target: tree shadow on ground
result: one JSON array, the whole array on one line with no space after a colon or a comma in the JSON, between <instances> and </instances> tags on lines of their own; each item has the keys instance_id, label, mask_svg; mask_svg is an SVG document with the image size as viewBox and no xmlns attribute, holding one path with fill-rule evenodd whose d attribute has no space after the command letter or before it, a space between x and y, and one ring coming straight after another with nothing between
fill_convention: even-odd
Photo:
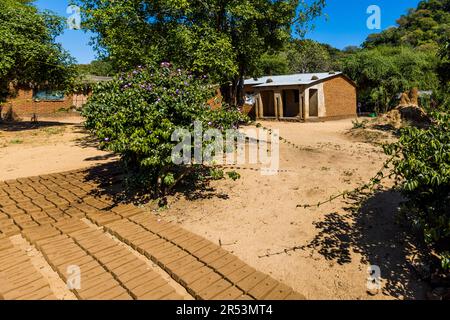
<instances>
[{"instance_id":1,"label":"tree shadow on ground","mask_svg":"<svg viewBox=\"0 0 450 320\"><path fill-rule=\"evenodd\" d=\"M85 181L92 182L97 186L89 194L95 197L104 197L112 198L115 204L124 203L129 204L131 203L136 205L143 204L155 199L153 187L145 188L141 186L137 187L135 184L131 183L132 174L127 173L126 174L120 161L116 161L96 166L85 170ZM198 177L186 176L186 178L167 194L176 197L174 198L184 197L188 200L193 201L201 199L210 199L215 197L223 199L228 199L228 195L218 192L210 185L211 179L208 178L198 179ZM196 176L202 172L196 171Z\"/></svg>"},{"instance_id":2,"label":"tree shadow on ground","mask_svg":"<svg viewBox=\"0 0 450 320\"><path fill-rule=\"evenodd\" d=\"M420 244L420 240L405 225L399 222L397 209L402 201L401 195L393 191L383 191L377 193L362 204L358 209L351 204L346 209L346 214L339 214L335 212L327 214L323 220L315 223L318 233L310 243L302 248L316 251L326 259L342 265L351 262L355 253L361 253L363 264L379 266L381 270L381 276L384 280L383 293L396 297L410 299L423 299L425 283L420 281L414 271L411 264L411 256L424 257L424 249Z\"/></svg>"},{"instance_id":3,"label":"tree shadow on ground","mask_svg":"<svg viewBox=\"0 0 450 320\"><path fill-rule=\"evenodd\" d=\"M18 121L16 122L0 122L0 131L11 132L16 132L34 130L42 128L62 126L73 125L73 123L69 123L54 121L40 121L36 122L28 121Z\"/></svg>"}]
</instances>

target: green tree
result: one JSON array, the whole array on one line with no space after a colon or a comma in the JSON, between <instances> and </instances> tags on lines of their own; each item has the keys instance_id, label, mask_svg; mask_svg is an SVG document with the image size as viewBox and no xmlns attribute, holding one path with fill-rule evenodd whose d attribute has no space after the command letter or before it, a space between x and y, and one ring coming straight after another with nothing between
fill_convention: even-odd
<instances>
[{"instance_id":1,"label":"green tree","mask_svg":"<svg viewBox=\"0 0 450 320\"><path fill-rule=\"evenodd\" d=\"M302 73L325 72L331 71L334 65L330 53L326 47L319 43L312 40L293 40L287 52L289 67L292 73Z\"/></svg>"},{"instance_id":2,"label":"green tree","mask_svg":"<svg viewBox=\"0 0 450 320\"><path fill-rule=\"evenodd\" d=\"M257 70L261 55L272 49L277 50L283 46L292 33L302 33L306 27L305 23L321 13L325 0L315 0L308 4L299 0L140 0L118 1L88 0L74 0L82 9L86 28L94 32L98 36L94 39L98 51L111 58L119 70L128 70L138 65L150 62L171 61L180 66L186 67L198 74L208 74L212 82L225 85L232 84L233 90L230 101L237 102L241 96L244 76L253 74Z\"/></svg>"},{"instance_id":3,"label":"green tree","mask_svg":"<svg viewBox=\"0 0 450 320\"><path fill-rule=\"evenodd\" d=\"M437 56L432 52L423 52L415 50L409 47L391 47L381 46L370 50L362 50L356 53L343 58L341 62L343 70L349 76L357 83L359 90L358 89L359 100L363 102L378 111L384 112L393 106L398 94L417 86L420 90L434 90L439 87L439 80L436 73L436 69L438 62Z\"/></svg>"},{"instance_id":4,"label":"green tree","mask_svg":"<svg viewBox=\"0 0 450 320\"><path fill-rule=\"evenodd\" d=\"M407 14L400 17L397 21L398 26L390 28L380 33L370 35L362 46L366 48L372 48L381 45L405 45L427 49L433 48L436 49L443 40L450 38L450 0L424 0L420 1L416 9L410 9Z\"/></svg>"},{"instance_id":5,"label":"green tree","mask_svg":"<svg viewBox=\"0 0 450 320\"><path fill-rule=\"evenodd\" d=\"M93 61L89 64L83 64L77 65L78 70L80 74L85 75L107 76L111 76L115 74L116 73L113 67L111 62L107 59L102 59L104 60L95 60Z\"/></svg>"},{"instance_id":6,"label":"green tree","mask_svg":"<svg viewBox=\"0 0 450 320\"><path fill-rule=\"evenodd\" d=\"M3 0L0 3L0 100L6 97L10 83L22 84L45 85L63 89L75 78L76 74L73 60L67 52L63 50L59 44L55 43L55 39L62 31L64 26L63 19L49 12L41 13L27 1Z\"/></svg>"}]
</instances>

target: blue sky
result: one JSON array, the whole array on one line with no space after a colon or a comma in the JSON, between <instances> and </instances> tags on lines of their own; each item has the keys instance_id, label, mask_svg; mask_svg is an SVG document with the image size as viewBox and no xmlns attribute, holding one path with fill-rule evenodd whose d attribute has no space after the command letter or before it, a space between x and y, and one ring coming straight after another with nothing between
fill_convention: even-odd
<instances>
[{"instance_id":1,"label":"blue sky","mask_svg":"<svg viewBox=\"0 0 450 320\"><path fill-rule=\"evenodd\" d=\"M378 5L381 10L381 28L383 29L395 25L395 21L410 8L415 8L420 0L327 0L327 5L325 9L326 17L317 18L314 22L316 28L305 36L320 42L327 43L333 46L341 49L350 45L360 45L366 38L370 34L381 30L368 30L366 22L369 16L366 12L369 5ZM58 41L77 59L78 63L88 63L95 59L96 55L89 43L90 38L92 35L79 30L66 30L64 34L58 38ZM60 15L68 17L66 10L69 0L36 0L35 3L40 10L46 9L51 10Z\"/></svg>"}]
</instances>

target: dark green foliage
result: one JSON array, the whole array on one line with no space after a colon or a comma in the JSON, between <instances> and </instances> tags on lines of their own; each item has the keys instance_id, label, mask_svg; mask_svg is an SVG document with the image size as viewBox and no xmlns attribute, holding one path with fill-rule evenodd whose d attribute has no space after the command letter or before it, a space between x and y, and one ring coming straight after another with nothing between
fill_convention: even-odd
<instances>
[{"instance_id":1,"label":"dark green foliage","mask_svg":"<svg viewBox=\"0 0 450 320\"><path fill-rule=\"evenodd\" d=\"M107 76L112 76L116 73L113 67L112 62L107 59L103 59L105 60L97 60L93 61L89 64L82 64L77 66L80 74L83 75Z\"/></svg>"},{"instance_id":2,"label":"dark green foliage","mask_svg":"<svg viewBox=\"0 0 450 320\"><path fill-rule=\"evenodd\" d=\"M229 171L231 172L227 172L228 177L234 181L235 181L241 178L241 176L238 172L234 171Z\"/></svg>"},{"instance_id":3,"label":"dark green foliage","mask_svg":"<svg viewBox=\"0 0 450 320\"><path fill-rule=\"evenodd\" d=\"M326 0L314 0L306 2L295 0L274 1L270 0L200 0L132 0L124 1L74 0L82 9L84 16L84 27L96 33L95 41L98 51L109 57L117 69L124 71L129 70L140 64L153 63L169 60L198 74L208 74L212 82L225 85L232 84L234 103L241 96L244 76L253 74L258 67L259 59L264 52L271 49L277 50L285 44L293 32L302 33L307 27L305 23L320 14Z\"/></svg>"},{"instance_id":4,"label":"dark green foliage","mask_svg":"<svg viewBox=\"0 0 450 320\"><path fill-rule=\"evenodd\" d=\"M64 25L63 19L49 12L39 13L37 9L26 1L2 0L0 4L0 101L8 94L8 86L11 81L17 84L31 84L64 89L76 78L76 71L71 57L64 51L60 45L54 42L55 38L62 32Z\"/></svg>"},{"instance_id":5,"label":"dark green foliage","mask_svg":"<svg viewBox=\"0 0 450 320\"><path fill-rule=\"evenodd\" d=\"M397 20L398 27L394 27L377 34L371 34L363 45L366 49L381 45L405 45L422 48L435 50L442 41L450 38L450 0L427 0L419 3L416 9L410 9L408 13Z\"/></svg>"},{"instance_id":6,"label":"dark green foliage","mask_svg":"<svg viewBox=\"0 0 450 320\"><path fill-rule=\"evenodd\" d=\"M382 46L372 49L364 49L348 56L342 59L341 63L342 67L342 71L355 81L358 86L358 99L364 103L366 110L373 110L381 112L385 112L398 103L397 97L399 93L407 91L414 87L424 90L436 90L439 86L439 80L436 71L439 60L435 52L424 52L413 49L409 47L397 47Z\"/></svg>"},{"instance_id":7,"label":"dark green foliage","mask_svg":"<svg viewBox=\"0 0 450 320\"><path fill-rule=\"evenodd\" d=\"M394 172L407 200L404 207L404 211L413 224L422 231L426 242L441 255L444 268L450 268L448 263L450 248L450 113L436 113L431 114L435 120L434 124L427 129L421 129L410 127L402 129L399 141L385 148L386 153L394 156Z\"/></svg>"}]
</instances>

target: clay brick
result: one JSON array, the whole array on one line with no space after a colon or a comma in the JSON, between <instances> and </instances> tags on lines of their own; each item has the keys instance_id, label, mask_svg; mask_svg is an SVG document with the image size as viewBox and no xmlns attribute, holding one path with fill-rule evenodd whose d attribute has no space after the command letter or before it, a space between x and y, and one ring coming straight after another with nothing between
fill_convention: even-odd
<instances>
[{"instance_id":1,"label":"clay brick","mask_svg":"<svg viewBox=\"0 0 450 320\"><path fill-rule=\"evenodd\" d=\"M43 210L45 210L52 209L56 207L53 203L49 201L44 198L40 199L34 199L32 200L35 205L39 207Z\"/></svg>"},{"instance_id":2,"label":"clay brick","mask_svg":"<svg viewBox=\"0 0 450 320\"><path fill-rule=\"evenodd\" d=\"M228 278L228 276L246 265L245 263L238 259L236 259L222 267L220 267L216 269L217 271L218 272L227 278Z\"/></svg>"},{"instance_id":3,"label":"clay brick","mask_svg":"<svg viewBox=\"0 0 450 320\"><path fill-rule=\"evenodd\" d=\"M289 296L293 291L292 288L289 287L281 283L279 283L271 292L264 297L265 300L283 300Z\"/></svg>"},{"instance_id":4,"label":"clay brick","mask_svg":"<svg viewBox=\"0 0 450 320\"><path fill-rule=\"evenodd\" d=\"M128 220L129 220L135 223L140 224L140 223L146 221L150 216L151 218L150 214L146 213L147 212L143 212L128 218Z\"/></svg>"},{"instance_id":5,"label":"clay brick","mask_svg":"<svg viewBox=\"0 0 450 320\"><path fill-rule=\"evenodd\" d=\"M184 253L184 251L176 246L172 244L169 243L163 247L158 247L158 249L154 251L152 255L158 260L159 260L158 264L162 265L162 260L163 258L182 253Z\"/></svg>"},{"instance_id":6,"label":"clay brick","mask_svg":"<svg viewBox=\"0 0 450 320\"><path fill-rule=\"evenodd\" d=\"M183 300L183 297L177 293L175 292L173 292L161 298L164 300Z\"/></svg>"},{"instance_id":7,"label":"clay brick","mask_svg":"<svg viewBox=\"0 0 450 320\"><path fill-rule=\"evenodd\" d=\"M136 260L129 263L109 269L112 272L118 277L120 278L123 275L127 273L132 272L137 269L142 267L143 266L143 262L140 260Z\"/></svg>"},{"instance_id":8,"label":"clay brick","mask_svg":"<svg viewBox=\"0 0 450 320\"><path fill-rule=\"evenodd\" d=\"M51 247L56 246L59 244L69 243L73 243L73 239L72 241L68 236L60 234L60 235L45 239L36 241L36 247L41 250L46 248L50 248Z\"/></svg>"},{"instance_id":9,"label":"clay brick","mask_svg":"<svg viewBox=\"0 0 450 320\"><path fill-rule=\"evenodd\" d=\"M103 265L107 265L115 261L123 259L126 259L130 257L136 258L138 258L131 253L131 252L124 248L122 248L122 250L114 252L110 254L101 258L99 258L99 260Z\"/></svg>"},{"instance_id":10,"label":"clay brick","mask_svg":"<svg viewBox=\"0 0 450 320\"><path fill-rule=\"evenodd\" d=\"M160 265L165 269L167 270L168 269L167 265L173 262L175 262L189 255L188 253L180 249L179 250L179 251L173 254L165 256L159 259L161 263Z\"/></svg>"},{"instance_id":11,"label":"clay brick","mask_svg":"<svg viewBox=\"0 0 450 320\"><path fill-rule=\"evenodd\" d=\"M36 212L31 214L31 218L35 219L46 218L49 216L44 212L42 211L38 212Z\"/></svg>"},{"instance_id":12,"label":"clay brick","mask_svg":"<svg viewBox=\"0 0 450 320\"><path fill-rule=\"evenodd\" d=\"M41 225L49 225L55 223L55 220L49 217L46 218L36 219L37 223L39 223Z\"/></svg>"},{"instance_id":13,"label":"clay brick","mask_svg":"<svg viewBox=\"0 0 450 320\"><path fill-rule=\"evenodd\" d=\"M257 299L261 298L261 295L255 296L251 293L263 294L262 295L266 294L277 285L277 282L272 279L270 279L267 275L260 272L256 271L249 276L242 280L237 283L237 286L247 293L248 293ZM255 289L255 287L263 281L262 285ZM254 289L256 290L251 290Z\"/></svg>"},{"instance_id":14,"label":"clay brick","mask_svg":"<svg viewBox=\"0 0 450 320\"><path fill-rule=\"evenodd\" d=\"M194 262L187 264L183 266L175 267L167 267L167 272L171 274L172 278L181 283L181 281L183 277L192 272L199 270L205 266L204 264L198 261L194 261Z\"/></svg>"},{"instance_id":15,"label":"clay brick","mask_svg":"<svg viewBox=\"0 0 450 320\"><path fill-rule=\"evenodd\" d=\"M213 261L209 261L208 264L210 267L217 271L218 270L233 262L236 262L237 258L237 257L229 253L228 253L223 256ZM203 259L205 260L211 260L209 259L213 257L207 258L210 256L208 256Z\"/></svg>"},{"instance_id":16,"label":"clay brick","mask_svg":"<svg viewBox=\"0 0 450 320\"><path fill-rule=\"evenodd\" d=\"M191 271L181 276L180 275L179 281L184 287L188 287L193 283L199 279L203 278L212 273L213 273L212 269L209 268L205 266L204 266L197 269Z\"/></svg>"},{"instance_id":17,"label":"clay brick","mask_svg":"<svg viewBox=\"0 0 450 320\"><path fill-rule=\"evenodd\" d=\"M215 250L209 254L205 255L207 256L202 256L201 259L204 262L209 265L211 263L218 259L220 259L228 255L232 256L227 252L228 251L221 249L223 248L218 247L217 250Z\"/></svg>"},{"instance_id":18,"label":"clay brick","mask_svg":"<svg viewBox=\"0 0 450 320\"><path fill-rule=\"evenodd\" d=\"M136 208L132 209L131 210L118 212L114 211L115 212L123 218L127 218L131 217L140 213L142 213L142 209Z\"/></svg>"},{"instance_id":19,"label":"clay brick","mask_svg":"<svg viewBox=\"0 0 450 320\"><path fill-rule=\"evenodd\" d=\"M128 300L132 299L131 297L123 287L121 287L117 286L112 289L109 290L104 293L97 296L95 296L95 300L115 300L119 297L122 297L117 300L120 300Z\"/></svg>"},{"instance_id":20,"label":"clay brick","mask_svg":"<svg viewBox=\"0 0 450 320\"><path fill-rule=\"evenodd\" d=\"M8 249L13 248L13 247L12 243L8 240L6 239L2 239L0 242L0 255L5 251Z\"/></svg>"},{"instance_id":21,"label":"clay brick","mask_svg":"<svg viewBox=\"0 0 450 320\"><path fill-rule=\"evenodd\" d=\"M94 260L91 256L86 256L75 261L67 262L58 266L58 273L64 281L67 281L68 275L69 277L68 268L70 266L78 266L80 269L81 277L83 277L83 274L91 270L99 267L99 266L98 262Z\"/></svg>"},{"instance_id":22,"label":"clay brick","mask_svg":"<svg viewBox=\"0 0 450 320\"><path fill-rule=\"evenodd\" d=\"M105 266L110 270L112 270L123 265L134 261L138 258L132 254L130 255L124 256L120 259L110 262L106 263Z\"/></svg>"},{"instance_id":23,"label":"clay brick","mask_svg":"<svg viewBox=\"0 0 450 320\"><path fill-rule=\"evenodd\" d=\"M80 242L83 248L84 248L92 254L101 256L103 251L104 252L108 252L112 250L118 246L118 244L113 241L100 240L94 241L96 240L93 240L89 242Z\"/></svg>"},{"instance_id":24,"label":"clay brick","mask_svg":"<svg viewBox=\"0 0 450 320\"><path fill-rule=\"evenodd\" d=\"M200 241L197 241L193 239L192 241L188 241L188 243L184 244L183 249L192 254L193 253L211 244L211 242L205 239L201 239Z\"/></svg>"},{"instance_id":25,"label":"clay brick","mask_svg":"<svg viewBox=\"0 0 450 320\"><path fill-rule=\"evenodd\" d=\"M145 272L139 276L128 280L120 278L119 281L123 282L124 286L132 292L134 292L134 289L144 285L148 287L153 288L157 283L161 283L161 285L166 283L166 281L162 279L162 277L155 272L151 271L147 271ZM150 283L152 285L147 285Z\"/></svg>"},{"instance_id":26,"label":"clay brick","mask_svg":"<svg viewBox=\"0 0 450 320\"><path fill-rule=\"evenodd\" d=\"M136 299L141 300L157 300L162 299L166 296L172 295L176 291L168 285L166 285L158 288L140 296Z\"/></svg>"},{"instance_id":27,"label":"clay brick","mask_svg":"<svg viewBox=\"0 0 450 320\"><path fill-rule=\"evenodd\" d=\"M19 203L17 206L22 209L28 213L34 212L37 211L42 211L42 209L36 205L35 205L31 202L21 202L23 203Z\"/></svg>"},{"instance_id":28,"label":"clay brick","mask_svg":"<svg viewBox=\"0 0 450 320\"><path fill-rule=\"evenodd\" d=\"M25 211L19 208L15 205L14 204L16 203L9 205L7 203L8 201L3 200L2 201L3 207L1 208L2 212L6 213L8 216L12 217L19 214L25 214ZM11 201L9 201L9 202L13 202Z\"/></svg>"},{"instance_id":29,"label":"clay brick","mask_svg":"<svg viewBox=\"0 0 450 320\"><path fill-rule=\"evenodd\" d=\"M76 290L80 298L87 300L91 299L95 299L95 297L100 295L118 286L117 282L113 281L106 281L96 286L85 291L80 291Z\"/></svg>"},{"instance_id":30,"label":"clay brick","mask_svg":"<svg viewBox=\"0 0 450 320\"><path fill-rule=\"evenodd\" d=\"M19 223L23 222L27 222L32 221L32 219L30 215L26 214L20 214L22 215L18 215L14 216L14 221Z\"/></svg>"},{"instance_id":31,"label":"clay brick","mask_svg":"<svg viewBox=\"0 0 450 320\"><path fill-rule=\"evenodd\" d=\"M41 278L41 279L35 281L27 284L28 285L24 286L17 290L15 290L4 295L5 299L10 300L15 300L21 297L22 296L30 294L37 291L42 288L47 287L48 287L48 283Z\"/></svg>"},{"instance_id":32,"label":"clay brick","mask_svg":"<svg viewBox=\"0 0 450 320\"><path fill-rule=\"evenodd\" d=\"M26 294L26 295L20 297L20 300L31 300L29 301L36 300L42 300L47 298L53 296L53 300L56 300L56 297L54 297L52 292L49 287L44 287L30 294Z\"/></svg>"},{"instance_id":33,"label":"clay brick","mask_svg":"<svg viewBox=\"0 0 450 320\"><path fill-rule=\"evenodd\" d=\"M212 243L198 250L191 252L192 254L201 260L206 256L211 254L216 251L221 250L222 250L220 247Z\"/></svg>"},{"instance_id":34,"label":"clay brick","mask_svg":"<svg viewBox=\"0 0 450 320\"><path fill-rule=\"evenodd\" d=\"M189 285L187 289L191 294L198 298L199 298L199 294L205 289L210 288L214 285L213 284L222 279L222 277L216 273L212 272L209 272L209 273L198 279L190 284Z\"/></svg>"},{"instance_id":35,"label":"clay brick","mask_svg":"<svg viewBox=\"0 0 450 320\"><path fill-rule=\"evenodd\" d=\"M173 228L174 225L172 223L161 221L162 222L146 221L142 223L141 222L141 226L156 234L157 234L167 229L172 228Z\"/></svg>"},{"instance_id":36,"label":"clay brick","mask_svg":"<svg viewBox=\"0 0 450 320\"><path fill-rule=\"evenodd\" d=\"M210 300L215 296L223 292L228 289L232 288L232 284L230 282L223 279L221 279L209 285L205 288L199 292L197 293L196 297L203 300Z\"/></svg>"},{"instance_id":37,"label":"clay brick","mask_svg":"<svg viewBox=\"0 0 450 320\"><path fill-rule=\"evenodd\" d=\"M134 248L137 246L136 242L141 243L149 238L148 235L148 231L143 231L139 232L134 234L135 235L130 235L129 237L121 239L124 242ZM152 238L157 239L160 237L155 236Z\"/></svg>"},{"instance_id":38,"label":"clay brick","mask_svg":"<svg viewBox=\"0 0 450 320\"><path fill-rule=\"evenodd\" d=\"M171 226L163 230L158 232L158 235L166 239L170 240L170 236L177 233L178 231L179 233L181 229L182 230L179 226L172 224L171 225Z\"/></svg>"},{"instance_id":39,"label":"clay brick","mask_svg":"<svg viewBox=\"0 0 450 320\"><path fill-rule=\"evenodd\" d=\"M33 245L36 241L54 237L61 234L60 233L60 232L54 228L45 226L39 226L41 227L31 228L23 231L25 237L26 237Z\"/></svg>"},{"instance_id":40,"label":"clay brick","mask_svg":"<svg viewBox=\"0 0 450 320\"><path fill-rule=\"evenodd\" d=\"M137 278L141 278L144 274L156 274L148 267L147 267L144 262L141 266L137 267L130 271L118 276L120 282L124 283L129 282Z\"/></svg>"},{"instance_id":41,"label":"clay brick","mask_svg":"<svg viewBox=\"0 0 450 320\"><path fill-rule=\"evenodd\" d=\"M29 221L27 222L26 222L18 224L18 226L22 229L32 228L40 225L36 222L34 221Z\"/></svg>"},{"instance_id":42,"label":"clay brick","mask_svg":"<svg viewBox=\"0 0 450 320\"><path fill-rule=\"evenodd\" d=\"M86 253L80 250L81 251L74 251L67 255L54 257L49 259L50 261L50 265L57 267L61 265L70 263L71 264L75 264L71 262L73 261L77 261L81 259L86 256Z\"/></svg>"},{"instance_id":43,"label":"clay brick","mask_svg":"<svg viewBox=\"0 0 450 320\"><path fill-rule=\"evenodd\" d=\"M137 299L142 299L143 296L152 292L156 292L158 288L168 285L166 281L161 277L159 277L154 279L140 285L132 289L131 292L132 296L136 298Z\"/></svg>"},{"instance_id":44,"label":"clay brick","mask_svg":"<svg viewBox=\"0 0 450 320\"><path fill-rule=\"evenodd\" d=\"M215 296L211 297L210 300L234 300L238 298L244 294L241 290L234 286L228 288L224 291L220 293Z\"/></svg>"},{"instance_id":45,"label":"clay brick","mask_svg":"<svg viewBox=\"0 0 450 320\"><path fill-rule=\"evenodd\" d=\"M231 273L227 274L225 274L226 278L233 282L233 283L237 283L254 273L256 272L256 270L250 266L244 265L243 267Z\"/></svg>"},{"instance_id":46,"label":"clay brick","mask_svg":"<svg viewBox=\"0 0 450 320\"><path fill-rule=\"evenodd\" d=\"M171 238L171 241L182 248L183 248L185 243L189 240L193 238L194 235L190 232L185 230L183 230L183 232L179 234L175 235Z\"/></svg>"},{"instance_id":47,"label":"clay brick","mask_svg":"<svg viewBox=\"0 0 450 320\"><path fill-rule=\"evenodd\" d=\"M4 227L8 227L14 225L14 220L12 219L4 219L0 221L0 228Z\"/></svg>"},{"instance_id":48,"label":"clay brick","mask_svg":"<svg viewBox=\"0 0 450 320\"><path fill-rule=\"evenodd\" d=\"M20 228L18 226L14 225L10 225L10 226L0 228L0 232L7 236L8 237L16 235L20 233Z\"/></svg>"}]
</instances>

